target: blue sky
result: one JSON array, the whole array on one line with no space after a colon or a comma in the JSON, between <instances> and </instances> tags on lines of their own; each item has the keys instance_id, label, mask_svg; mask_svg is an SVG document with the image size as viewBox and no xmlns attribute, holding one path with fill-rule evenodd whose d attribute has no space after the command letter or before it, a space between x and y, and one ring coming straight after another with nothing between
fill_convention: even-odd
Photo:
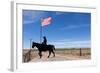
<instances>
[{"instance_id":1,"label":"blue sky","mask_svg":"<svg viewBox=\"0 0 100 73\"><path fill-rule=\"evenodd\" d=\"M87 47L90 48L91 46L91 15L90 13L86 13L72 12L64 12L48 11L44 11L28 10L23 10L22 16L23 18L23 48L30 48L30 39L32 39L32 41L39 42L40 42L40 31L41 23L41 19L49 17L49 16L52 17L52 23L47 26L42 27L42 35L47 37L48 43L48 44L52 44L55 45L56 48L83 48Z\"/></svg>"}]
</instances>

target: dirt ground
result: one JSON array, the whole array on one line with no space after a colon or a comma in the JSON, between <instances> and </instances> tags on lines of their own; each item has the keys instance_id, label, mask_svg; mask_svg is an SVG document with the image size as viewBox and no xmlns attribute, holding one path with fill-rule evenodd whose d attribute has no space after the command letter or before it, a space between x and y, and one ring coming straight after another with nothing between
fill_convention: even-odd
<instances>
[{"instance_id":1,"label":"dirt ground","mask_svg":"<svg viewBox=\"0 0 100 73\"><path fill-rule=\"evenodd\" d=\"M62 61L67 60L65 61L70 60L78 60L91 59L91 56L90 49L86 49L82 50L82 54L80 57L80 50L78 49L75 49L71 50L56 50L55 52L55 56L54 58L52 52L50 58L47 58L49 54L47 50L47 52L42 52L42 56L43 55L41 59L40 58L38 54L38 51L34 50L32 50L31 54L31 58L29 62L38 62L51 61ZM27 53L29 51L27 50L23 50L23 54Z\"/></svg>"}]
</instances>

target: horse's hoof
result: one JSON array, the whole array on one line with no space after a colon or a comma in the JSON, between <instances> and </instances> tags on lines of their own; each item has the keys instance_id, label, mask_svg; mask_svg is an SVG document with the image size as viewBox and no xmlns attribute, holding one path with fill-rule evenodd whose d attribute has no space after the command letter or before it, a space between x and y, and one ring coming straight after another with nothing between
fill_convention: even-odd
<instances>
[{"instance_id":1,"label":"horse's hoof","mask_svg":"<svg viewBox=\"0 0 100 73\"><path fill-rule=\"evenodd\" d=\"M49 58L49 57L50 56L46 57Z\"/></svg>"}]
</instances>

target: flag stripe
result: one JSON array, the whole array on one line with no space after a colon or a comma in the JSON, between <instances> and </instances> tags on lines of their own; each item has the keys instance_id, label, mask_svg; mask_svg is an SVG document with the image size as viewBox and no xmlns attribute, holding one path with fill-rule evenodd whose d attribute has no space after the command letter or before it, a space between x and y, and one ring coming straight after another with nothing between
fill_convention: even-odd
<instances>
[{"instance_id":1,"label":"flag stripe","mask_svg":"<svg viewBox=\"0 0 100 73\"><path fill-rule=\"evenodd\" d=\"M43 19L41 23L43 27L44 26L51 24L51 22L52 18L50 17Z\"/></svg>"}]
</instances>

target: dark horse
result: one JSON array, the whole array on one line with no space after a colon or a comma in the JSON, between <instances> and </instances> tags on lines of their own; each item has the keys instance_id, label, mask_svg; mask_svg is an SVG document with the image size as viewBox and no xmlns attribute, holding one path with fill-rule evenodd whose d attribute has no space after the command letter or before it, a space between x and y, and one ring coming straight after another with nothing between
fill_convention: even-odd
<instances>
[{"instance_id":1,"label":"dark horse","mask_svg":"<svg viewBox=\"0 0 100 73\"><path fill-rule=\"evenodd\" d=\"M39 52L40 53L38 53L41 59L42 55L42 52L45 51L49 51L49 53L48 58L49 58L52 52L54 57L55 57L55 53L54 52L55 48L54 45L49 45L41 44L34 42L32 44L32 48L37 47Z\"/></svg>"}]
</instances>

